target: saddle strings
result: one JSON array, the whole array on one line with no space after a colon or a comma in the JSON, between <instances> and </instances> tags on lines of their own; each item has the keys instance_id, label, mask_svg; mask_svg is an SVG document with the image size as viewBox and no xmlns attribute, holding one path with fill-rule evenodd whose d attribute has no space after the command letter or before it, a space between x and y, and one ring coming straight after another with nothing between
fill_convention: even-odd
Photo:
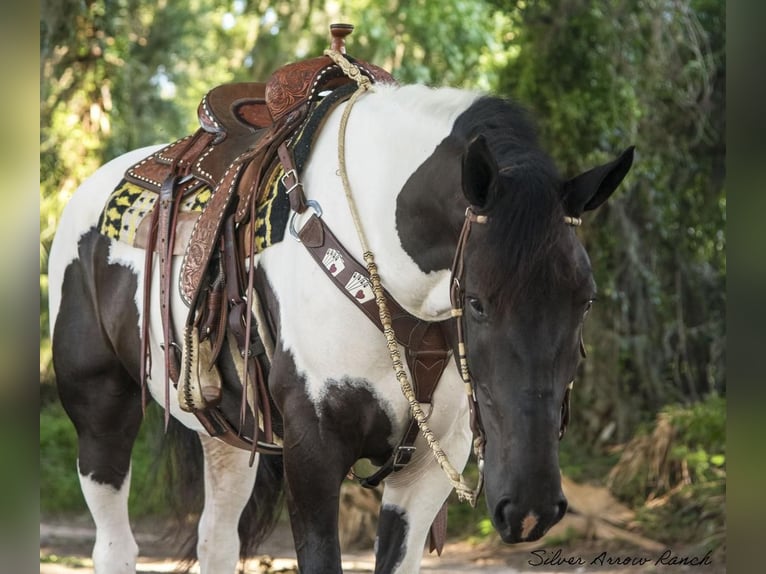
<instances>
[{"instance_id":1,"label":"saddle strings","mask_svg":"<svg viewBox=\"0 0 766 574\"><path fill-rule=\"evenodd\" d=\"M345 138L348 119L356 100L372 88L371 80L362 74L358 67L349 61L341 53L327 49L324 54L330 57L348 77L356 82L358 87L350 99L342 115L339 130L338 156L340 172L344 191L363 252L363 256L370 278L393 368L402 391L410 406L410 411L434 456L456 492L459 499L475 506L477 499L477 489L472 488L449 460L427 422L428 418L417 399L411 383L403 365L391 321L391 317L373 254L369 247L351 191L345 160Z\"/></svg>"}]
</instances>

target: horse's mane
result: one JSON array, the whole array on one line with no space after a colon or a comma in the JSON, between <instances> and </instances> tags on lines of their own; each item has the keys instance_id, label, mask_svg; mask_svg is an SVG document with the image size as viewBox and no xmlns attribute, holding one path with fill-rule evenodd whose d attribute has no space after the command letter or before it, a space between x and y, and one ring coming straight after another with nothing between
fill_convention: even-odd
<instances>
[{"instance_id":1,"label":"horse's mane","mask_svg":"<svg viewBox=\"0 0 766 574\"><path fill-rule=\"evenodd\" d=\"M498 165L500 179L499 192L488 209L486 257L481 257L475 271L479 280L486 285L500 305L531 296L546 296L554 285L574 287L578 279L575 275L576 264L560 249L556 249L570 232L563 221L564 210L559 191L561 180L552 160L539 146L535 125L522 107L510 101L494 97L484 97L479 99L456 120L454 133L467 142L479 135L484 136Z\"/></svg>"}]
</instances>

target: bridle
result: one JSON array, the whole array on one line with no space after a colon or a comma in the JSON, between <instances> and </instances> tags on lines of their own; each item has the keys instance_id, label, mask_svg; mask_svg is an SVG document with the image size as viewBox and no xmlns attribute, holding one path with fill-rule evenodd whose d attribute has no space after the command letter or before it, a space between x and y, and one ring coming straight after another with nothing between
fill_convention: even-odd
<instances>
[{"instance_id":1,"label":"bridle","mask_svg":"<svg viewBox=\"0 0 766 574\"><path fill-rule=\"evenodd\" d=\"M476 393L476 388L471 376L468 364L464 322L465 292L463 286L465 271L465 250L473 224L487 224L489 216L476 213L470 205L465 211L465 217L456 248L451 269L450 292L451 315L455 320L457 343L458 366L468 400L470 417L470 426L473 436L473 447L479 473L478 482L475 488L475 498L479 495L483 486L484 455L486 437L481 418ZM563 438L568 426L574 380L567 385L561 408L561 422L559 432L559 441ZM565 215L562 221L569 226L576 227L582 225L582 219ZM581 336L580 345L581 356L585 357L585 349Z\"/></svg>"},{"instance_id":2,"label":"bridle","mask_svg":"<svg viewBox=\"0 0 766 574\"><path fill-rule=\"evenodd\" d=\"M464 384L464 389L468 399L471 431L473 436L473 448L479 473L477 486L475 488L475 498L479 496L483 487L484 473L484 453L486 441L484 428L481 422L475 387L472 380L468 366L464 327L464 314L465 292L462 285L465 272L465 249L473 223L484 224L488 221L488 216L476 214L470 206L466 208L464 220L453 259L450 280L450 293L451 315L455 320L458 352L457 360L460 374Z\"/></svg>"}]
</instances>

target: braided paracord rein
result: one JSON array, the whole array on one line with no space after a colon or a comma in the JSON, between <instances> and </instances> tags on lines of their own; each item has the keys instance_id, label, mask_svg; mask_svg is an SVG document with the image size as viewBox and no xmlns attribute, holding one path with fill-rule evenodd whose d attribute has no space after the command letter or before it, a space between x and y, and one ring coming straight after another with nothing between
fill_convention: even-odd
<instances>
[{"instance_id":1,"label":"braided paracord rein","mask_svg":"<svg viewBox=\"0 0 766 574\"><path fill-rule=\"evenodd\" d=\"M360 72L359 68L350 62L339 52L328 50L323 53L330 57L342 70L350 78L358 84L358 88L351 97L342 115L339 131L338 158L343 187L363 252L363 256L370 278L393 368L402 391L410 406L410 411L434 456L455 489L459 499L475 506L477 496L476 491L467 484L464 478L453 466L427 423L427 417L420 406L402 362L391 321L391 317L377 270L374 255L370 249L352 195L345 162L345 138L348 119L351 111L358 98L372 88L370 80Z\"/></svg>"}]
</instances>

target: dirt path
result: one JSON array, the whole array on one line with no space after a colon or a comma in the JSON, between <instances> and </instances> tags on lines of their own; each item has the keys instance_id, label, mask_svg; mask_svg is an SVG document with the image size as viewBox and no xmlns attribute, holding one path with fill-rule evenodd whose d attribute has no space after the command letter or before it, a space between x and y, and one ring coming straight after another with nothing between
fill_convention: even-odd
<instances>
[{"instance_id":1,"label":"dirt path","mask_svg":"<svg viewBox=\"0 0 766 574\"><path fill-rule=\"evenodd\" d=\"M668 564L685 556L675 551L662 562L657 563L664 551L656 553L621 547L602 542L579 543L574 547L541 546L537 544L510 546L489 543L479 547L463 541L451 541L446 544L442 557L425 554L421 571L430 574L555 574L563 573L636 574L678 574L690 572L708 574L725 574L725 567L719 564L690 566ZM87 517L73 519L44 521L40 526L40 574L92 574L92 564L89 557L96 533ZM280 524L263 548L263 555L246 561L245 570L246 574L296 573L295 554L288 525ZM144 574L173 573L179 561L168 555L168 544L161 535L153 533L151 525L135 525L136 537L142 553L137 572ZM358 574L374 572L374 559L372 550L345 552L343 567L346 574ZM623 561L628 558L643 565L615 565L616 560ZM200 572L195 566L191 572Z\"/></svg>"}]
</instances>

